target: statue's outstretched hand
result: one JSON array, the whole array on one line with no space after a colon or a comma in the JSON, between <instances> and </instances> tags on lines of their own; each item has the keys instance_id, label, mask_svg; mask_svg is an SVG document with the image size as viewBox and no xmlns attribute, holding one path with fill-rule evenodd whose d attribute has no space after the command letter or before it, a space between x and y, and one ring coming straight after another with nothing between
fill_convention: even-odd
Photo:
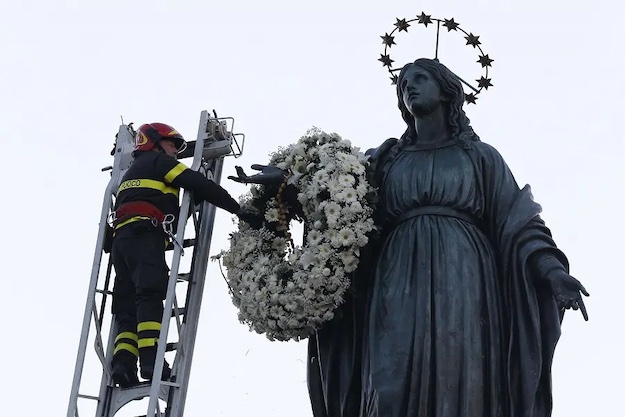
<instances>
[{"instance_id":1,"label":"statue's outstretched hand","mask_svg":"<svg viewBox=\"0 0 625 417\"><path fill-rule=\"evenodd\" d=\"M288 172L276 167L257 164L253 164L251 168L258 171L262 171L260 173L248 176L240 166L235 166L237 176L228 176L228 179L245 184L251 183L255 184L270 185L279 185L284 179Z\"/></svg>"},{"instance_id":2,"label":"statue's outstretched hand","mask_svg":"<svg viewBox=\"0 0 625 417\"><path fill-rule=\"evenodd\" d=\"M561 269L557 269L548 274L547 281L548 281L559 308L566 309L580 310L585 320L588 321L588 315L582 298L582 294L588 298L589 294L582 284L576 279Z\"/></svg>"}]
</instances>

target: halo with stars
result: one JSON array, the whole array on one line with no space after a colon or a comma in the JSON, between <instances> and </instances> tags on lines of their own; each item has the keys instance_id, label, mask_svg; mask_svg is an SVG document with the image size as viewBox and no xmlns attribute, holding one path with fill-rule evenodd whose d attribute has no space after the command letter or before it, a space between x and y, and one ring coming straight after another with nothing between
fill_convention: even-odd
<instances>
[{"instance_id":1,"label":"halo with stars","mask_svg":"<svg viewBox=\"0 0 625 417\"><path fill-rule=\"evenodd\" d=\"M482 90L486 90L493 85L488 77L489 69L494 61L488 54L484 54L479 37L470 32L465 32L453 18L449 19L443 19L433 18L423 12L415 18L411 19L402 19L396 18L395 28L390 33L386 33L381 37L384 48L384 53L380 55L378 61L382 62L383 66L388 68L393 86L397 83L398 76L395 73L401 70L401 68L392 68L393 61L390 56L390 50L393 45L396 45L395 38L400 32L407 32L413 21L423 25L427 28L429 24L436 25L437 29L435 53L434 59L438 61L438 53L440 29L441 26L445 27L448 32L459 31L465 35L466 45L471 46L479 51L479 57L476 62L480 64L484 72L482 76L476 80L478 86L475 86L458 77L461 82L473 91L465 95L465 99L468 104L476 104L477 96Z\"/></svg>"}]
</instances>

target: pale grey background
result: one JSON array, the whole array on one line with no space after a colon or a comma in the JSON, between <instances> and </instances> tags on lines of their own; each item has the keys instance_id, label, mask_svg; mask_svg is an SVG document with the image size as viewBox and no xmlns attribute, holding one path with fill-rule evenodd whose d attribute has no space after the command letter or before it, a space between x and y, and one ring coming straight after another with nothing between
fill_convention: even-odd
<instances>
[{"instance_id":1,"label":"pale grey background","mask_svg":"<svg viewBox=\"0 0 625 417\"><path fill-rule=\"evenodd\" d=\"M624 229L622 217L623 161L623 36L618 28L625 6L615 1L346 1L74 1L0 1L0 129L3 147L2 248L0 259L3 268L2 314L3 415L61 416L66 411L103 193L109 176L99 169L111 163L109 152L120 121L169 123L193 140L201 110L216 108L220 115L236 117L236 128L248 136L245 155L236 164L265 163L269 151L297 140L311 125L337 132L365 150L404 130L387 72L377 60L382 49L380 35L391 30L396 17L412 17L423 10L437 18L453 17L467 30L479 35L485 50L494 60L493 85L467 112L477 133L501 152L521 185L529 182L558 243L569 256L573 274L582 280L590 292L588 324L576 312L567 314L554 365L554 417L618 415L622 409L624 363L623 358L622 303L625 290L621 268ZM305 343L271 343L240 325L215 263L210 265L186 410L187 416L311 416L305 381ZM481 75L476 54L459 34L443 34L441 59L465 79L473 80ZM396 59L400 64L424 54L431 58L434 31L419 26L398 40ZM234 227L227 212L219 212L212 254L227 246L226 236ZM226 188L237 197L246 188L227 181ZM226 162L224 176L234 173L234 159Z\"/></svg>"}]
</instances>

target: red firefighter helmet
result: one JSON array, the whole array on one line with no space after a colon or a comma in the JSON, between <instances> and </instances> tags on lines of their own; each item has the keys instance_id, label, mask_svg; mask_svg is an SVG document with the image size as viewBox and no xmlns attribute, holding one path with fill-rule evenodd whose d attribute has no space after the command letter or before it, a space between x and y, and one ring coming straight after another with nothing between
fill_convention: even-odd
<instances>
[{"instance_id":1,"label":"red firefighter helmet","mask_svg":"<svg viewBox=\"0 0 625 417\"><path fill-rule=\"evenodd\" d=\"M142 124L136 132L134 150L137 151L147 151L153 149L156 144L161 140L172 140L177 148L179 153L186 149L187 143L181 134L171 126L163 123L154 122L156 123Z\"/></svg>"}]
</instances>

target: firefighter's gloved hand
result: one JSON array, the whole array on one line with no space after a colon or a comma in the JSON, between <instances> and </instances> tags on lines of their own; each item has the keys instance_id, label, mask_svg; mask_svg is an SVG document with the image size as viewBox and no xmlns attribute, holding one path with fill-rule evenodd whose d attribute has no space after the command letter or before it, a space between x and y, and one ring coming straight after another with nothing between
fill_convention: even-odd
<instances>
[{"instance_id":1,"label":"firefighter's gloved hand","mask_svg":"<svg viewBox=\"0 0 625 417\"><path fill-rule=\"evenodd\" d=\"M260 229L263 224L263 216L258 213L245 208L241 208L236 214L239 220L243 221L248 224L254 229Z\"/></svg>"}]
</instances>

